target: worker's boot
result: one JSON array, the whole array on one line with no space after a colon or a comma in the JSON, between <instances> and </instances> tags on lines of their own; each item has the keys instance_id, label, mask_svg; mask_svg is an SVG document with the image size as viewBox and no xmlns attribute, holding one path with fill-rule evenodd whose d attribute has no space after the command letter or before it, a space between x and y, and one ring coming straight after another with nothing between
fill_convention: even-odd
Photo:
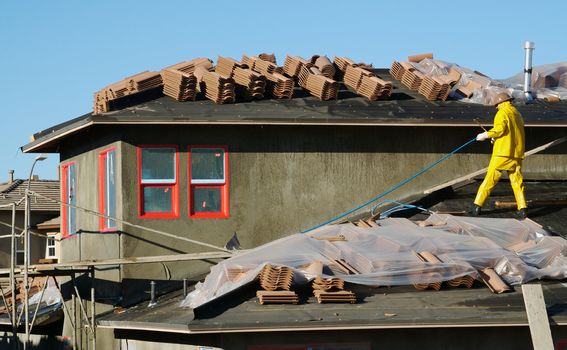
<instances>
[{"instance_id":1,"label":"worker's boot","mask_svg":"<svg viewBox=\"0 0 567 350\"><path fill-rule=\"evenodd\" d=\"M521 208L523 209L519 209L516 214L516 218L519 220L522 220L526 218L527 217L526 208Z\"/></svg>"},{"instance_id":2,"label":"worker's boot","mask_svg":"<svg viewBox=\"0 0 567 350\"><path fill-rule=\"evenodd\" d=\"M472 209L469 213L469 216L476 217L480 216L481 214L481 206L474 204L473 208Z\"/></svg>"}]
</instances>

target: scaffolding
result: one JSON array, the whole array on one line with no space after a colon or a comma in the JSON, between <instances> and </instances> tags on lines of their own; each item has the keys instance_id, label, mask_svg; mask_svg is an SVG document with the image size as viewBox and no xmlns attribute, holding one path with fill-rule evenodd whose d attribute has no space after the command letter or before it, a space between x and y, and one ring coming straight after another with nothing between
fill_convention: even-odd
<instances>
[{"instance_id":1,"label":"scaffolding","mask_svg":"<svg viewBox=\"0 0 567 350\"><path fill-rule=\"evenodd\" d=\"M0 293L7 312L12 331L12 339L13 349L20 350L20 344L18 335L23 327L25 337L22 349L27 350L30 345L30 337L33 327L37 326L38 314L49 280L52 280L61 301L61 307L64 315L73 329L72 344L73 349L88 350L96 350L96 279L95 272L96 268L102 266L119 265L198 260L221 259L231 257L234 252L222 247L134 224L126 221L104 215L96 211L69 204L43 195L39 193L26 189L24 198L12 203L0 206L5 208L9 207L12 213L11 234L0 238L11 238L10 261L10 269L0 270L0 276L8 275L10 282L10 290L7 294L0 284ZM34 234L30 231L30 196L35 196L83 211L91 215L113 220L127 226L133 227L171 238L215 249L215 251L196 253L97 260L83 260L65 263L37 264L30 264L30 234ZM41 287L39 300L30 313L30 277L35 278L39 277L45 280ZM77 274L87 275L90 282L90 297L84 298L78 289ZM56 277L68 277L71 282L70 308L66 303L60 283ZM25 205L24 220L24 228L20 233L16 234L16 209L23 201ZM17 252L16 243L16 238L23 238L24 242L23 246L24 262L23 266L17 266L16 261ZM19 280L24 290L21 310L18 312L17 293Z\"/></svg>"}]
</instances>

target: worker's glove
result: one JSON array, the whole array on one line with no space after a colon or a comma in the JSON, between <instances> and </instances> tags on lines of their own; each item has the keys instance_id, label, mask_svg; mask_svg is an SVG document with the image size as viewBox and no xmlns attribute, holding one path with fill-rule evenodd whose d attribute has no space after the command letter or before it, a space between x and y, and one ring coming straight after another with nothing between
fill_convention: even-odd
<instances>
[{"instance_id":1,"label":"worker's glove","mask_svg":"<svg viewBox=\"0 0 567 350\"><path fill-rule=\"evenodd\" d=\"M481 133L476 136L476 140L479 141L483 141L487 139L488 139L488 132L484 132L482 133Z\"/></svg>"}]
</instances>

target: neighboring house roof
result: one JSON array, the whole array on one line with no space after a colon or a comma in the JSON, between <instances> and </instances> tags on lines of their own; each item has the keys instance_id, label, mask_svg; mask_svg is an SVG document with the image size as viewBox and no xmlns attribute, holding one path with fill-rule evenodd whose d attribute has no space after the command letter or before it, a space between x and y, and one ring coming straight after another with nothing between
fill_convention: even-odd
<instances>
[{"instance_id":1,"label":"neighboring house roof","mask_svg":"<svg viewBox=\"0 0 567 350\"><path fill-rule=\"evenodd\" d=\"M338 100L322 101L296 88L293 99L269 99L220 105L207 100L179 102L169 97L154 93L148 93L130 97L130 107L100 115L86 114L32 135L34 141L21 147L24 152L57 152L56 147L62 139L94 125L168 124L273 125L350 125L419 126L478 126L474 119L479 118L489 125L496 110L492 107L450 100L444 101L429 101L421 95L404 87L400 82L391 77L387 69L378 69L374 72L380 77L393 82L394 89L391 97L386 100L371 101L341 87ZM537 103L519 106L527 126L554 126L567 127L567 102L550 103L537 99Z\"/></svg>"},{"instance_id":2,"label":"neighboring house roof","mask_svg":"<svg viewBox=\"0 0 567 350\"><path fill-rule=\"evenodd\" d=\"M32 180L30 184L30 190L36 192L53 200L32 196L30 197L31 209L33 211L43 211L60 212L60 206L58 202L60 196L60 185L58 180ZM4 205L16 202L22 200L22 202L17 206L16 210L24 210L24 204L23 200L27 186L28 186L28 180L15 179L12 183L6 183L0 184L0 205ZM11 210L11 207L0 207L0 210Z\"/></svg>"},{"instance_id":3,"label":"neighboring house roof","mask_svg":"<svg viewBox=\"0 0 567 350\"><path fill-rule=\"evenodd\" d=\"M418 291L409 286L383 287L372 287L350 284L344 288L353 291L358 295L358 304L318 304L309 290L299 289L301 301L300 305L259 305L254 292L259 288L257 283L252 283L194 310L179 307L183 298L179 292L165 295L159 298L157 304L149 308L146 301L119 313L111 313L98 319L99 325L104 328L183 333L192 334L237 332L372 329L401 328L512 326L528 326L528 321L520 288L504 294L494 294L487 288L474 287L435 291ZM469 209L479 181L450 191L442 191L416 202L434 210L456 212ZM531 219L567 239L567 205L550 206L530 207L527 213ZM567 195L567 182L526 182L525 187L528 200L566 199ZM496 187L484 208L483 217L512 218L516 208L500 209L494 207L494 200L513 200L513 195L508 183L504 182ZM545 299L547 305L561 305L567 297L567 289L559 282L541 281ZM567 325L567 308L555 308L549 315L551 323L558 325ZM412 219L422 219L421 213Z\"/></svg>"},{"instance_id":4,"label":"neighboring house roof","mask_svg":"<svg viewBox=\"0 0 567 350\"><path fill-rule=\"evenodd\" d=\"M42 230L59 230L60 228L60 224L61 220L59 216L56 217L43 222L36 225L37 229Z\"/></svg>"}]
</instances>

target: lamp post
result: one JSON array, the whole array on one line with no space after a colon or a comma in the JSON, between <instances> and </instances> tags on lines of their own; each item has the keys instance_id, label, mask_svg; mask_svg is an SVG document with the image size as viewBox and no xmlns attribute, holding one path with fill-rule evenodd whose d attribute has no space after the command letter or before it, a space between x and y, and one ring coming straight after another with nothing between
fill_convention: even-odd
<instances>
[{"instance_id":1,"label":"lamp post","mask_svg":"<svg viewBox=\"0 0 567 350\"><path fill-rule=\"evenodd\" d=\"M35 159L31 167L25 194L24 237L24 302L25 324L25 335L24 350L28 348L30 337L29 312L29 282L28 278L30 247L29 235L30 223L30 217L31 213L30 209L29 192L34 168L37 162L45 160L47 156L43 154L39 154Z\"/></svg>"}]
</instances>

